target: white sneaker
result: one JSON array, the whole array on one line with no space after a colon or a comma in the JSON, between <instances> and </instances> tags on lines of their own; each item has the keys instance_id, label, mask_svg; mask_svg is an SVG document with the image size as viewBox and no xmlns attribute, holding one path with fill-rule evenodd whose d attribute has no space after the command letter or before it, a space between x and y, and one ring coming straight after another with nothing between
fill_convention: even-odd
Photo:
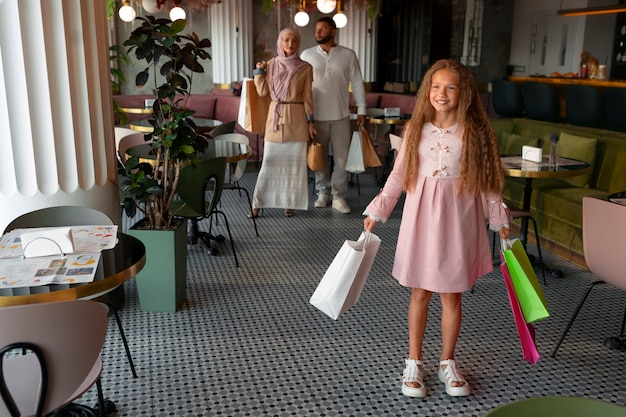
<instances>
[{"instance_id":1,"label":"white sneaker","mask_svg":"<svg viewBox=\"0 0 626 417\"><path fill-rule=\"evenodd\" d=\"M323 208L327 206L329 200L329 196L326 194L319 194L317 199L314 204L314 207L319 208Z\"/></svg>"},{"instance_id":2,"label":"white sneaker","mask_svg":"<svg viewBox=\"0 0 626 417\"><path fill-rule=\"evenodd\" d=\"M347 214L351 213L351 207L349 206L344 198L334 198L332 202L332 208L343 214Z\"/></svg>"}]
</instances>

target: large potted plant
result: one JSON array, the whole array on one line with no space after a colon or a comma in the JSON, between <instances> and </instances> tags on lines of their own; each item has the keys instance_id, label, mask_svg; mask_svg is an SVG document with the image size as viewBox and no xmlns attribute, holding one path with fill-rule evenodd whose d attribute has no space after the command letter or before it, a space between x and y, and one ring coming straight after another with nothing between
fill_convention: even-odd
<instances>
[{"instance_id":1,"label":"large potted plant","mask_svg":"<svg viewBox=\"0 0 626 417\"><path fill-rule=\"evenodd\" d=\"M125 166L126 177L121 184L126 195L123 202L125 212L133 218L138 210L146 216L131 228L128 233L141 239L146 247L147 264L136 279L142 309L148 311L175 311L185 298L186 278L186 221L179 219L170 209L176 195L180 171L184 164L197 164L197 154L207 147L207 138L197 131L196 126L191 117L195 111L186 108L186 100L190 94L193 74L204 71L200 61L211 58L207 50L211 45L209 39L199 39L195 33L181 34L188 21L182 20L158 19L152 16L138 17L142 24L134 30L124 43L139 61L148 65L136 75L136 86L144 86L153 75L155 100L149 120L154 129L152 133L146 134L146 140L151 148L153 159L150 164L140 162L135 156L128 159ZM162 83L157 82L157 73L161 75Z\"/></svg>"}]
</instances>

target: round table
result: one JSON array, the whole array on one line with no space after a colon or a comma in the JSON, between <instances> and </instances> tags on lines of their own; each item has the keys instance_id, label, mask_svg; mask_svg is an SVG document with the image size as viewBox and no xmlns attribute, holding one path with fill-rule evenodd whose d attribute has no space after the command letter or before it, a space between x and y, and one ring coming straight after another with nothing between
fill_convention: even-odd
<instances>
[{"instance_id":1,"label":"round table","mask_svg":"<svg viewBox=\"0 0 626 417\"><path fill-rule=\"evenodd\" d=\"M227 157L227 163L236 163L249 157L251 153L251 147L248 145L227 141L208 140L207 147L205 151L196 155L199 160L209 159L219 157ZM146 143L128 148L126 154L131 157L138 157L143 162L151 163L155 158L155 153L150 143Z\"/></svg>"},{"instance_id":2,"label":"round table","mask_svg":"<svg viewBox=\"0 0 626 417\"><path fill-rule=\"evenodd\" d=\"M558 158L557 167L550 167L548 163L548 157L544 156L541 163L524 160L519 156L502 156L501 159L504 175L511 177L524 178L525 184L522 210L526 211L530 211L530 207L532 191L532 183L534 179L548 179L572 177L583 175L589 172L590 166L587 162L562 157Z\"/></svg>"},{"instance_id":3,"label":"round table","mask_svg":"<svg viewBox=\"0 0 626 417\"><path fill-rule=\"evenodd\" d=\"M373 124L383 124L390 125L390 133L394 133L396 125L402 125L406 123L411 119L411 115L402 115L398 117L372 116L368 117L368 121Z\"/></svg>"},{"instance_id":4,"label":"round table","mask_svg":"<svg viewBox=\"0 0 626 417\"><path fill-rule=\"evenodd\" d=\"M387 146L387 157L383 166L381 175L377 179L377 184L382 187L384 184L393 166L393 158L389 156L392 155L391 150L391 143L388 138L389 134L395 134L395 125L403 125L410 120L411 115L402 115L398 117L386 117L382 114L377 116L370 116L366 119L372 124L377 125L389 125L389 131L385 133L386 141L383 143L375 143L375 145L380 145Z\"/></svg>"},{"instance_id":5,"label":"round table","mask_svg":"<svg viewBox=\"0 0 626 417\"><path fill-rule=\"evenodd\" d=\"M152 114L153 112L153 108L151 107L142 107L138 108L130 107L121 107L120 110L128 114Z\"/></svg>"},{"instance_id":6,"label":"round table","mask_svg":"<svg viewBox=\"0 0 626 417\"><path fill-rule=\"evenodd\" d=\"M150 123L150 118L129 122L129 127L134 130L144 133L149 133L153 132L154 128ZM193 122L199 127L201 131L209 131L213 128L222 124L222 122L218 120L213 119L201 118L192 118Z\"/></svg>"},{"instance_id":7,"label":"round table","mask_svg":"<svg viewBox=\"0 0 626 417\"><path fill-rule=\"evenodd\" d=\"M36 291L38 292L24 295L12 294L7 294L8 289L4 290L0 297L0 307L45 302L85 299L92 299L107 294L133 277L144 267L146 261L145 254L145 247L141 241L131 236L121 233L118 236L118 243L114 248L102 251L94 280L88 283L72 284L68 286L55 284L27 288L28 292ZM13 291L18 293L21 291Z\"/></svg>"},{"instance_id":8,"label":"round table","mask_svg":"<svg viewBox=\"0 0 626 417\"><path fill-rule=\"evenodd\" d=\"M587 162L562 157L558 158L557 165L552 167L548 164L548 156L544 156L541 163L524 160L519 156L502 156L501 160L505 176L521 178L525 180L522 211L530 212L531 201L533 182L534 179L544 179L565 178L583 175L589 172L590 166ZM526 248L529 217L521 217L520 240ZM560 271L555 271L549 268L545 268L555 275L561 276Z\"/></svg>"},{"instance_id":9,"label":"round table","mask_svg":"<svg viewBox=\"0 0 626 417\"><path fill-rule=\"evenodd\" d=\"M626 206L626 191L622 191L620 192L614 193L608 196L608 201L618 204Z\"/></svg>"}]
</instances>

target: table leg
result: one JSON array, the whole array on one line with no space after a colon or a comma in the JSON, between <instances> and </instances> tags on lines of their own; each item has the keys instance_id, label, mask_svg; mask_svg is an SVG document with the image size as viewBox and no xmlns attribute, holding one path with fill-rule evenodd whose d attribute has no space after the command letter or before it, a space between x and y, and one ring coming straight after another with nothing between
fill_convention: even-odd
<instances>
[{"instance_id":1,"label":"table leg","mask_svg":"<svg viewBox=\"0 0 626 417\"><path fill-rule=\"evenodd\" d=\"M532 186L533 178L525 178L525 184L523 198L523 205L522 207L523 211L530 212L531 201L532 191ZM528 217L522 217L521 221L520 236L520 240L522 243L525 250L527 243L528 223L529 221Z\"/></svg>"},{"instance_id":2,"label":"table leg","mask_svg":"<svg viewBox=\"0 0 626 417\"><path fill-rule=\"evenodd\" d=\"M523 199L523 211L530 212L533 178L525 178L525 183ZM520 240L525 250L526 250L529 219L528 217L521 217ZM554 277L562 278L563 274L562 271L548 267L541 259L541 266L547 273ZM536 261L533 255L529 255L529 260L535 265ZM538 240L539 236L534 237Z\"/></svg>"},{"instance_id":3,"label":"table leg","mask_svg":"<svg viewBox=\"0 0 626 417\"><path fill-rule=\"evenodd\" d=\"M382 171L381 175L377 178L377 185L381 187L384 186L388 176L393 168L393 164L395 157L395 155L389 144L388 146L387 152L387 156L385 159L385 163L383 164ZM395 134L395 125L391 124L387 133L385 133L386 140L390 145L390 141L389 134Z\"/></svg>"}]
</instances>

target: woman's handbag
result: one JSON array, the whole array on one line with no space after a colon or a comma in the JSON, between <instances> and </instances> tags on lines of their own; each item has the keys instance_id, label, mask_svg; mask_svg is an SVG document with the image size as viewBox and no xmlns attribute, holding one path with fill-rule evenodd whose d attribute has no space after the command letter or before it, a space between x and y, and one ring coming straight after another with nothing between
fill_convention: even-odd
<instances>
[{"instance_id":1,"label":"woman's handbag","mask_svg":"<svg viewBox=\"0 0 626 417\"><path fill-rule=\"evenodd\" d=\"M309 142L307 153L307 164L308 168L312 171L320 171L324 169L323 156L322 145L318 142L313 139L312 138Z\"/></svg>"},{"instance_id":2,"label":"woman's handbag","mask_svg":"<svg viewBox=\"0 0 626 417\"><path fill-rule=\"evenodd\" d=\"M519 239L510 240L504 241L503 252L515 291L524 315L526 323L533 323L544 318L549 317L546 300L533 268L522 244Z\"/></svg>"},{"instance_id":3,"label":"woman's handbag","mask_svg":"<svg viewBox=\"0 0 626 417\"><path fill-rule=\"evenodd\" d=\"M511 308L521 345L522 349L523 358L531 364L536 364L540 357L535 340L535 330L533 325L526 322L514 288L508 266L504 257L503 253L500 253L501 261L500 268L504 279Z\"/></svg>"},{"instance_id":4,"label":"woman's handbag","mask_svg":"<svg viewBox=\"0 0 626 417\"><path fill-rule=\"evenodd\" d=\"M346 240L333 260L310 299L311 304L335 320L342 314L357 303L381 241L376 235L370 232L363 232L357 241Z\"/></svg>"}]
</instances>

